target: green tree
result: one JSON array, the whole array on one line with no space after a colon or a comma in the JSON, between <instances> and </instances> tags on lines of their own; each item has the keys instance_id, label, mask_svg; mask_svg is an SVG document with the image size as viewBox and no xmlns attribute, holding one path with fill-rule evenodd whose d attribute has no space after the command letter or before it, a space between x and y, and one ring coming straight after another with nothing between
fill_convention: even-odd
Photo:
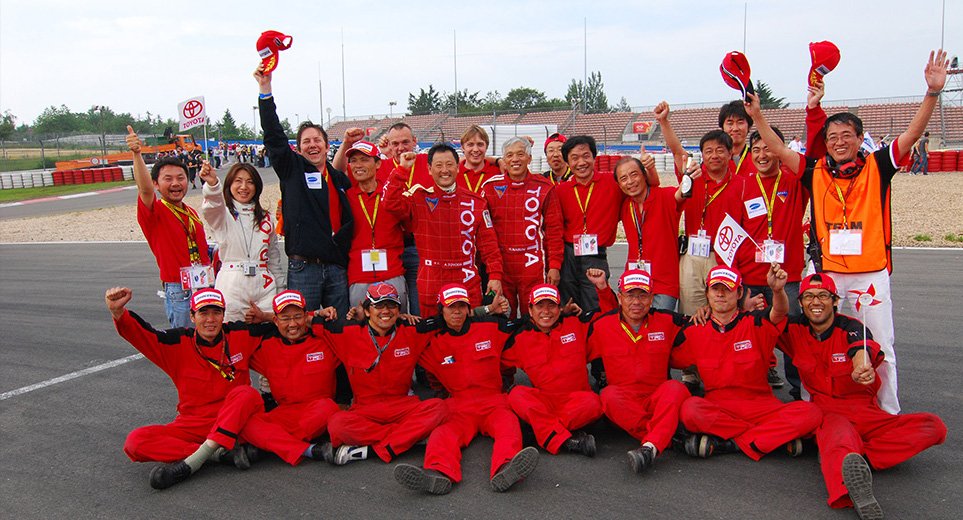
<instances>
[{"instance_id":1,"label":"green tree","mask_svg":"<svg viewBox=\"0 0 963 520\"><path fill-rule=\"evenodd\" d=\"M755 90L757 95L759 96L761 108L766 109L779 109L788 107L789 103L785 101L785 97L776 98L770 86L760 80L757 80Z\"/></svg>"},{"instance_id":2,"label":"green tree","mask_svg":"<svg viewBox=\"0 0 963 520\"><path fill-rule=\"evenodd\" d=\"M585 113L607 113L613 110L608 104L607 96L604 91L604 86L600 72L596 71L589 75L587 86L583 86L583 82L573 79L569 87L566 96L566 101L569 106L575 106L575 99L581 99L580 106L584 107Z\"/></svg>"},{"instance_id":3,"label":"green tree","mask_svg":"<svg viewBox=\"0 0 963 520\"><path fill-rule=\"evenodd\" d=\"M408 111L409 115L421 115L437 113L441 111L442 102L441 101L441 94L433 88L430 83L428 91L421 89L418 97L409 92L408 105Z\"/></svg>"},{"instance_id":4,"label":"green tree","mask_svg":"<svg viewBox=\"0 0 963 520\"><path fill-rule=\"evenodd\" d=\"M0 120L0 140L7 140L12 136L16 128L15 123L17 118L12 114L10 110L6 110L3 115L2 120Z\"/></svg>"},{"instance_id":5,"label":"green tree","mask_svg":"<svg viewBox=\"0 0 963 520\"><path fill-rule=\"evenodd\" d=\"M35 121L33 126L36 133L45 134L64 133L75 133L84 130L82 121L74 114L70 112L69 108L65 105L58 107L52 106L45 108Z\"/></svg>"},{"instance_id":6,"label":"green tree","mask_svg":"<svg viewBox=\"0 0 963 520\"><path fill-rule=\"evenodd\" d=\"M624 95L620 100L619 104L614 111L621 112L632 112L632 108L628 103Z\"/></svg>"},{"instance_id":7,"label":"green tree","mask_svg":"<svg viewBox=\"0 0 963 520\"><path fill-rule=\"evenodd\" d=\"M296 132L292 128L288 118L284 118L280 123L285 133L285 135L292 139L296 137Z\"/></svg>"},{"instance_id":8,"label":"green tree","mask_svg":"<svg viewBox=\"0 0 963 520\"><path fill-rule=\"evenodd\" d=\"M496 111L504 110L504 101L498 90L493 91L488 91L483 99L480 101L479 106L480 112L489 113Z\"/></svg>"},{"instance_id":9,"label":"green tree","mask_svg":"<svg viewBox=\"0 0 963 520\"><path fill-rule=\"evenodd\" d=\"M444 93L443 98L444 99L441 105L441 110L449 110L453 111L457 108L458 113L471 113L478 112L481 101L478 97L480 92L470 93L467 88L462 91L454 93Z\"/></svg>"},{"instance_id":10,"label":"green tree","mask_svg":"<svg viewBox=\"0 0 963 520\"><path fill-rule=\"evenodd\" d=\"M238 127L236 122L229 109L226 109L220 121L216 123L215 128L220 131L220 138L224 140L236 140L242 138L242 129Z\"/></svg>"}]
</instances>

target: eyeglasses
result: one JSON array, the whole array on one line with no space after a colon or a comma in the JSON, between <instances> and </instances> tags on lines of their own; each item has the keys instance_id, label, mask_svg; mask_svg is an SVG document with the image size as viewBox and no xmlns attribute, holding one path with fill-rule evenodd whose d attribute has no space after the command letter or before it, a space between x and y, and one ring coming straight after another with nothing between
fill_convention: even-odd
<instances>
[{"instance_id":1,"label":"eyeglasses","mask_svg":"<svg viewBox=\"0 0 963 520\"><path fill-rule=\"evenodd\" d=\"M804 303L811 303L815 299L816 299L823 303L829 302L833 299L834 295L828 292L824 292L820 293L814 294L811 293L800 296L800 300Z\"/></svg>"},{"instance_id":2,"label":"eyeglasses","mask_svg":"<svg viewBox=\"0 0 963 520\"><path fill-rule=\"evenodd\" d=\"M373 303L370 305L376 309L382 309L386 308L391 309L399 308L400 307L398 303L391 301L382 301L380 302Z\"/></svg>"}]
</instances>

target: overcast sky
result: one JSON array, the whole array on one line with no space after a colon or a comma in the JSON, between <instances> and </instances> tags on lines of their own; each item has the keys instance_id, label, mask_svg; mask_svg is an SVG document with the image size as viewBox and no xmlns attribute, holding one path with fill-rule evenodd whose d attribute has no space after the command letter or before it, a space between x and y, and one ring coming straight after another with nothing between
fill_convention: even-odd
<instances>
[{"instance_id":1,"label":"overcast sky","mask_svg":"<svg viewBox=\"0 0 963 520\"><path fill-rule=\"evenodd\" d=\"M408 94L433 84L438 91L454 91L453 36L457 33L457 88L505 94L520 85L544 91L549 97L564 97L570 79L584 76L583 20L587 22L587 71L600 71L610 103L615 105L623 95L632 106L653 105L665 98L671 104L722 101L736 97L720 78L719 63L727 51L743 49L744 8L749 5L745 51L752 68L752 77L770 84L776 95L793 102L805 101L805 81L810 66L808 42L830 40L839 46L843 59L827 80L827 100L924 94L923 69L930 50L940 47L942 0L892 1L809 0L804 2L715 0L676 2L593 2L558 0L550 2L450 2L442 9L439 2L252 2L241 0L214 7L219 2L0 1L0 111L10 110L22 122L33 122L46 106L66 104L74 112L108 104L114 111L175 117L177 103L198 94L206 96L208 115L217 120L229 108L239 122L251 124L257 89L251 73L259 61L254 44L262 31L275 30L294 36L292 48L281 53L273 87L281 117L319 119L319 71L325 107L341 116L343 102L348 116L389 113L389 101L396 101L395 114L406 110ZM946 6L945 44L951 55L963 54L963 1L950 0ZM342 96L342 30L346 95Z\"/></svg>"}]
</instances>

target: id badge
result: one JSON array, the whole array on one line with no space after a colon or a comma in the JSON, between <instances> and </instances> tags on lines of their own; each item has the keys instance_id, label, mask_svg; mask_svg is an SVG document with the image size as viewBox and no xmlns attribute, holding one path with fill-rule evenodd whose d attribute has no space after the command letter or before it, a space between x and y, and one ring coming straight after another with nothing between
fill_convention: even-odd
<instances>
[{"instance_id":1,"label":"id badge","mask_svg":"<svg viewBox=\"0 0 963 520\"><path fill-rule=\"evenodd\" d=\"M781 241L771 240L764 240L761 248L757 248L755 252L755 261L758 263L769 263L776 262L781 264L784 263L785 253L785 243Z\"/></svg>"},{"instance_id":2,"label":"id badge","mask_svg":"<svg viewBox=\"0 0 963 520\"><path fill-rule=\"evenodd\" d=\"M830 254L837 255L861 255L862 251L862 234L861 230L840 229L840 230L830 230Z\"/></svg>"},{"instance_id":3,"label":"id badge","mask_svg":"<svg viewBox=\"0 0 963 520\"><path fill-rule=\"evenodd\" d=\"M711 252L711 238L706 234L704 230L700 230L698 235L690 235L688 243L688 254L699 257L708 258Z\"/></svg>"},{"instance_id":4,"label":"id badge","mask_svg":"<svg viewBox=\"0 0 963 520\"><path fill-rule=\"evenodd\" d=\"M305 172L304 175L306 184L309 189L322 189L323 186L322 181L322 174L319 172Z\"/></svg>"},{"instance_id":5,"label":"id badge","mask_svg":"<svg viewBox=\"0 0 963 520\"><path fill-rule=\"evenodd\" d=\"M194 290L213 287L215 279L213 268L209 265L198 265L200 264L187 267L181 267L180 270L182 288L186 290Z\"/></svg>"},{"instance_id":6,"label":"id badge","mask_svg":"<svg viewBox=\"0 0 963 520\"><path fill-rule=\"evenodd\" d=\"M575 236L574 251L576 256L598 255L598 244L597 235L593 234L584 234Z\"/></svg>"},{"instance_id":7,"label":"id badge","mask_svg":"<svg viewBox=\"0 0 963 520\"><path fill-rule=\"evenodd\" d=\"M627 267L628 270L641 270L651 274L651 262L644 260L640 260L636 262L628 262Z\"/></svg>"},{"instance_id":8,"label":"id badge","mask_svg":"<svg viewBox=\"0 0 963 520\"><path fill-rule=\"evenodd\" d=\"M361 255L362 271L365 272L386 271L388 269L387 252L385 249L371 249L369 250L362 250Z\"/></svg>"}]
</instances>

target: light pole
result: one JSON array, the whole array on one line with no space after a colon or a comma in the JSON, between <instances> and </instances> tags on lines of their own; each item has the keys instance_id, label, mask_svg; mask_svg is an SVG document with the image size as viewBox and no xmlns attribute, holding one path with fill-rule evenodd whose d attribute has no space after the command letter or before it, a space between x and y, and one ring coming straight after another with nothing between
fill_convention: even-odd
<instances>
[{"instance_id":1,"label":"light pole","mask_svg":"<svg viewBox=\"0 0 963 520\"><path fill-rule=\"evenodd\" d=\"M330 129L331 123L331 116L332 110L329 106L326 110L328 117L328 126Z\"/></svg>"},{"instance_id":2,"label":"light pole","mask_svg":"<svg viewBox=\"0 0 963 520\"><path fill-rule=\"evenodd\" d=\"M397 102L395 101L389 101L389 108L390 114L389 118L392 119L393 119L393 107L397 105Z\"/></svg>"},{"instance_id":3,"label":"light pole","mask_svg":"<svg viewBox=\"0 0 963 520\"><path fill-rule=\"evenodd\" d=\"M258 107L253 105L252 110L252 125L253 139L256 140L258 132L257 133L257 128L256 119Z\"/></svg>"}]
</instances>

